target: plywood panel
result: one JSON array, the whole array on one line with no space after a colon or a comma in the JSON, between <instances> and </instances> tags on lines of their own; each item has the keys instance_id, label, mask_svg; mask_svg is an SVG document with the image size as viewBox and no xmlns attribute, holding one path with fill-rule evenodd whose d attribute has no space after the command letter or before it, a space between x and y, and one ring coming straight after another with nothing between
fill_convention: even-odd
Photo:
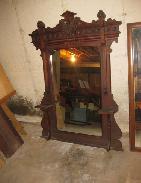
<instances>
[{"instance_id":1,"label":"plywood panel","mask_svg":"<svg viewBox=\"0 0 141 183\"><path fill-rule=\"evenodd\" d=\"M15 93L15 91L6 74L1 64L0 65L0 103L4 102L6 100Z\"/></svg>"},{"instance_id":2,"label":"plywood panel","mask_svg":"<svg viewBox=\"0 0 141 183\"><path fill-rule=\"evenodd\" d=\"M0 149L4 154L6 157L10 157L23 143L23 141L13 126L11 121L4 112L2 108L1 107L0 105Z\"/></svg>"}]
</instances>

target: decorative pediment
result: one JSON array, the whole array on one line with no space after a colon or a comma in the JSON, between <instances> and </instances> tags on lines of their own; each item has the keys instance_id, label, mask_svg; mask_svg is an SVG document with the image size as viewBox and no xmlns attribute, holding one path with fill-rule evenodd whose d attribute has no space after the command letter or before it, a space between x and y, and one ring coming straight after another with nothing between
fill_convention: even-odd
<instances>
[{"instance_id":1,"label":"decorative pediment","mask_svg":"<svg viewBox=\"0 0 141 183\"><path fill-rule=\"evenodd\" d=\"M39 41L41 35L44 35L44 38L49 45L52 42L62 41L70 39L73 40L73 39L78 40L82 38L92 38L96 40L101 40L101 42L104 42L109 39L115 41L116 41L119 35L119 25L122 23L119 21L114 20L116 19L109 19L105 20L106 16L104 12L100 10L97 15L98 19L96 20L92 20L92 22L90 23L85 22L80 19L79 17L75 16L77 14L69 11L64 12L61 16L63 17L55 27L53 28L47 27L46 29L44 23L40 21L38 21L37 25L38 29L34 31L29 35L32 37L32 41L36 48L40 48Z\"/></svg>"}]
</instances>

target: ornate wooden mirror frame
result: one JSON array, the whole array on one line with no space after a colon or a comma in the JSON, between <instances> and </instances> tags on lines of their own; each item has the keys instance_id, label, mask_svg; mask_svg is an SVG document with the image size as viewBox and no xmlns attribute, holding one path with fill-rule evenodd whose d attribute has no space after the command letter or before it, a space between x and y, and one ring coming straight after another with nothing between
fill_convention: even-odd
<instances>
[{"instance_id":1,"label":"ornate wooden mirror frame","mask_svg":"<svg viewBox=\"0 0 141 183\"><path fill-rule=\"evenodd\" d=\"M57 139L57 140L70 142L98 147L102 147L108 150L112 149L117 150L122 150L122 145L119 139L123 135L115 120L114 115L118 110L118 106L113 99L113 96L111 92L111 80L110 59L111 45L113 41L118 41L119 31L119 25L122 23L113 19L109 19L105 20L106 16L104 12L101 10L97 13L98 20L89 23L82 21L79 17L75 17L76 13L68 11L62 14L63 19L61 19L57 25L53 28L47 27L46 29L44 23L40 21L37 24L38 29L34 30L30 35L32 39L32 42L36 48L41 50L41 56L43 60L43 66L45 85L45 89L44 96L41 103L38 107L43 111L43 118L41 124L43 129L42 136L47 139ZM101 116L102 120L102 136L98 136L82 134L77 134L73 132L61 131L57 129L56 119L55 96L54 96L51 64L50 55L52 55L54 51L59 49L66 48L64 49L78 47L80 46L92 46L97 47L100 53L101 59L101 108L99 112Z\"/></svg>"},{"instance_id":2,"label":"ornate wooden mirror frame","mask_svg":"<svg viewBox=\"0 0 141 183\"><path fill-rule=\"evenodd\" d=\"M133 151L139 151L141 152L141 109L141 80L140 82L141 74L141 49L141 22L136 22L138 23L128 23L127 26L128 46L128 61L129 67L128 71L129 95L129 129L130 145L130 149Z\"/></svg>"}]
</instances>

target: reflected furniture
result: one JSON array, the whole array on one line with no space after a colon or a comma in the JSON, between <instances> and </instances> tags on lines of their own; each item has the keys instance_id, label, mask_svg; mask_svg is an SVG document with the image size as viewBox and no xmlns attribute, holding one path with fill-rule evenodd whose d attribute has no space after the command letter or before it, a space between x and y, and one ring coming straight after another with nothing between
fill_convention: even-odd
<instances>
[{"instance_id":1,"label":"reflected furniture","mask_svg":"<svg viewBox=\"0 0 141 183\"><path fill-rule=\"evenodd\" d=\"M95 74L99 75L100 75L100 68L97 69L93 67L88 68L88 67L77 67L77 62L72 65L70 63L67 65L71 65L72 67L66 67L62 69L60 68L61 77L60 94L61 103L63 107L68 108L68 109L65 116L65 122L67 123L80 124L80 123L85 124L91 124L88 122L96 120L94 118L94 111L92 112L93 114L93 118L89 116L91 111L88 108L90 104L98 108L100 107L100 88L92 87L93 82L90 80L95 80L91 77ZM79 79L83 76L87 81L81 80ZM82 66L79 59L79 61L78 62L80 66ZM82 105L84 106L82 108L81 104ZM96 81L99 82L100 84L100 81ZM95 73L97 70L96 74ZM90 83L91 85L88 84Z\"/></svg>"},{"instance_id":2,"label":"reflected furniture","mask_svg":"<svg viewBox=\"0 0 141 183\"><path fill-rule=\"evenodd\" d=\"M122 22L110 18L105 21L106 15L101 9L97 14L98 20L94 20L90 23L85 22L80 19L75 13L68 11L64 12L61 16L63 17L54 28L47 27L46 29L44 22L38 21L37 25L37 29L30 34L33 43L36 49L40 49L43 62L43 66L45 85L45 90L43 99L38 107L43 111L43 118L41 124L43 129L42 136L47 139L56 139L62 141L70 142L104 148L108 150L112 149L117 150L122 150L122 145L120 140L119 140L122 135L122 133L115 120L114 115L118 110L118 106L114 100L111 91L111 75L110 60L111 46L114 41L117 42L120 31L119 30L119 26ZM99 111L99 115L101 116L102 124L102 136L88 135L86 134L70 132L66 131L62 131L57 128L56 101L53 82L53 78L52 61L51 56L57 51L61 49L77 48L92 47L97 49L99 53L100 57L101 83L101 96L100 94L101 102L101 107Z\"/></svg>"}]
</instances>

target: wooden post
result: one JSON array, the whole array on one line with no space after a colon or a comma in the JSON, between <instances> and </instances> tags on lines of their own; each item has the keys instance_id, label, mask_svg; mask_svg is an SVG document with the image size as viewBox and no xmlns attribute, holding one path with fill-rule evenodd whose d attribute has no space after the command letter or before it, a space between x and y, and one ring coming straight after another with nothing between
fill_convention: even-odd
<instances>
[{"instance_id":1,"label":"wooden post","mask_svg":"<svg viewBox=\"0 0 141 183\"><path fill-rule=\"evenodd\" d=\"M42 129L43 127L42 135L44 138L49 139L51 138L51 123L55 122L56 118L55 104L55 100L53 92L53 80L52 75L53 75L52 71L52 67L51 63L50 56L52 52L47 48L46 42L45 25L43 22L39 21L37 24L39 36L39 47L41 51L41 55L43 62L43 68L45 85L45 89L44 96L42 100L40 105L38 106L43 112L43 117L41 123Z\"/></svg>"},{"instance_id":2,"label":"wooden post","mask_svg":"<svg viewBox=\"0 0 141 183\"><path fill-rule=\"evenodd\" d=\"M113 96L111 93L111 77L110 58L110 54L111 50L110 47L111 43L106 43L108 44L103 44L100 49L101 57L102 60L101 65L101 96L101 109L99 112L102 116L102 132L104 139L106 136L107 142L107 150L110 150L110 148L117 150L121 150L122 149L122 145L120 141L118 140L122 135L122 133L116 122L114 117L114 113L118 111L118 107L114 100L113 101ZM108 130L105 130L106 129Z\"/></svg>"}]
</instances>

